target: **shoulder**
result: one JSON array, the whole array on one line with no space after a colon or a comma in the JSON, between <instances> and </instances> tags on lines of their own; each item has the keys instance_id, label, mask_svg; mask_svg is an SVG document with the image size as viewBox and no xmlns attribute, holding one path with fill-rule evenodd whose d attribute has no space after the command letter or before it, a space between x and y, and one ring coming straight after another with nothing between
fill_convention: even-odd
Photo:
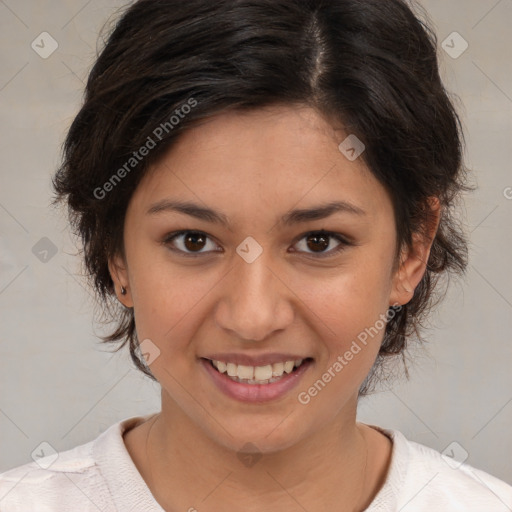
<instances>
[{"instance_id":1,"label":"shoulder","mask_svg":"<svg viewBox=\"0 0 512 512\"><path fill-rule=\"evenodd\" d=\"M512 508L512 487L503 481L481 470L457 461L457 445L444 455L434 449L407 439L401 432L374 427L391 437L394 445L388 479L386 483L388 493L393 492L398 509L404 512L412 511L416 512L436 510L451 511L480 512L484 510L496 512L510 512Z\"/></svg>"},{"instance_id":2,"label":"shoulder","mask_svg":"<svg viewBox=\"0 0 512 512\"><path fill-rule=\"evenodd\" d=\"M27 506L37 504L40 509L56 510L56 506L64 510L80 509L85 511L103 509L107 503L104 499L109 496L104 487L100 473L92 455L93 441L56 454L44 456L36 461L25 464L0 474L0 510L7 512L27 511Z\"/></svg>"},{"instance_id":3,"label":"shoulder","mask_svg":"<svg viewBox=\"0 0 512 512\"><path fill-rule=\"evenodd\" d=\"M79 510L83 512L90 512L120 510L136 510L140 512L148 510L162 510L154 499L130 457L123 440L123 433L141 422L147 421L153 414L127 418L112 425L95 439L66 451L39 458L35 461L15 468L0 474L0 512L26 512L30 510L44 511Z\"/></svg>"}]
</instances>

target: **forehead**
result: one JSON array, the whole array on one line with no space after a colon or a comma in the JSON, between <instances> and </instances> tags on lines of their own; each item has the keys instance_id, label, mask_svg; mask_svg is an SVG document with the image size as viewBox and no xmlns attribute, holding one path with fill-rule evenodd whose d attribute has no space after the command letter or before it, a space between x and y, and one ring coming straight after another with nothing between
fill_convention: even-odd
<instances>
[{"instance_id":1,"label":"forehead","mask_svg":"<svg viewBox=\"0 0 512 512\"><path fill-rule=\"evenodd\" d=\"M359 206L372 218L391 213L391 201L385 190L368 169L361 158L351 161L340 151L339 146L349 135L341 128L332 126L313 109L282 106L242 112L235 111L218 115L187 130L142 180L132 199L132 207L138 210L147 209L148 205L165 199L190 200L220 209L235 221L244 216L255 220L254 215L265 214L332 201L346 201Z\"/></svg>"}]
</instances>

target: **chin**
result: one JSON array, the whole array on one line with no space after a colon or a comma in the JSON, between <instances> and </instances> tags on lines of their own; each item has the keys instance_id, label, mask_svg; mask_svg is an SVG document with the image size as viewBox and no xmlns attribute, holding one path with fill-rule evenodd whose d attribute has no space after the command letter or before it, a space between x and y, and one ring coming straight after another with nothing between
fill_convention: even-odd
<instances>
[{"instance_id":1,"label":"chin","mask_svg":"<svg viewBox=\"0 0 512 512\"><path fill-rule=\"evenodd\" d=\"M213 441L227 449L237 453L244 452L252 452L260 454L272 454L286 449L300 442L307 434L305 431L299 432L296 426L291 422L283 421L286 415L276 415L275 417L264 420L257 420L249 415L246 416L238 422L231 423L225 430L216 428L214 432L205 432Z\"/></svg>"}]
</instances>

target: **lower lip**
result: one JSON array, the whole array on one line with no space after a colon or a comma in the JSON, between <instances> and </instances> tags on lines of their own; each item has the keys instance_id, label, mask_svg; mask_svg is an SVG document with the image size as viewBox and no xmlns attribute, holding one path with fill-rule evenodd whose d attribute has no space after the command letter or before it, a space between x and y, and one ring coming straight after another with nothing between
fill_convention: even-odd
<instances>
[{"instance_id":1,"label":"lower lip","mask_svg":"<svg viewBox=\"0 0 512 512\"><path fill-rule=\"evenodd\" d=\"M284 376L278 381L267 384L248 384L236 382L232 380L226 375L215 370L209 360L201 359L201 363L214 382L221 391L230 397L243 402L256 403L266 402L280 398L296 386L299 382L301 378L314 361L308 359L297 369L291 373Z\"/></svg>"}]
</instances>

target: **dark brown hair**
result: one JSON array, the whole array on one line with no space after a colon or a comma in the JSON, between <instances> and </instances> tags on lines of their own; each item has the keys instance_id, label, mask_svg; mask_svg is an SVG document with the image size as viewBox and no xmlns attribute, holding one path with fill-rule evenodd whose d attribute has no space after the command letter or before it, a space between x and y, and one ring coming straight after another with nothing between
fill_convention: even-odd
<instances>
[{"instance_id":1,"label":"dark brown hair","mask_svg":"<svg viewBox=\"0 0 512 512\"><path fill-rule=\"evenodd\" d=\"M442 275L463 274L467 264L467 243L463 231L451 212L462 190L471 190L464 184L467 171L462 162L463 133L459 117L439 75L435 35L422 8L398 0L140 0L125 8L112 29L89 75L82 107L71 125L63 146L63 162L53 178L55 204L66 198L71 225L83 244L83 261L102 305L116 326L111 334L100 338L105 342L122 341L117 351L128 342L133 363L149 377L155 379L139 353L133 310L118 304L108 266L108 259L117 253L124 256L123 227L127 204L143 176L171 147L181 133L205 119L228 110L250 110L278 104L312 107L327 119L344 127L347 133L356 135L367 147L361 158L392 197L398 237L397 250L411 245L413 233L421 233L429 214L428 197L438 197L444 211L434 240L425 273L410 302L397 310L387 325L379 356L369 377L378 375L388 355L403 354L408 338L415 333L419 340L421 321L440 299L438 281ZM367 378L359 393L364 396L371 390L372 378ZM142 158L139 151L143 146L150 149Z\"/></svg>"}]
</instances>

